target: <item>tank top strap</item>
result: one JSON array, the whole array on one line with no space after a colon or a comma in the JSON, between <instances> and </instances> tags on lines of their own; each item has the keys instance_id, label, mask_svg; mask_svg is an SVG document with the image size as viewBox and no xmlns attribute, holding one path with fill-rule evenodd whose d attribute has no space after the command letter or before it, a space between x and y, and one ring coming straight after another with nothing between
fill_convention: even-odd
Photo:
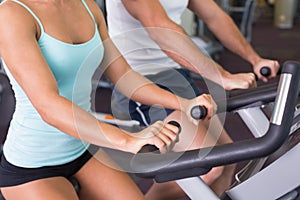
<instances>
[{"instance_id":1,"label":"tank top strap","mask_svg":"<svg viewBox=\"0 0 300 200\"><path fill-rule=\"evenodd\" d=\"M92 18L94 22L95 24L96 22L96 21L91 11L87 5L84 0L82 0L82 2L85 7Z\"/></svg>"},{"instance_id":2,"label":"tank top strap","mask_svg":"<svg viewBox=\"0 0 300 200\"><path fill-rule=\"evenodd\" d=\"M26 5L22 2L21 2L18 0L12 0L12 1L17 3L22 6L35 18L39 25L41 29L41 32L44 32L44 28L40 20L34 12ZM84 0L82 0L82 2L85 7L95 23L96 23L96 21L92 13L87 5ZM3 0L5 1L1 2L1 4L5 2L7 0Z\"/></svg>"},{"instance_id":3,"label":"tank top strap","mask_svg":"<svg viewBox=\"0 0 300 200\"><path fill-rule=\"evenodd\" d=\"M35 19L38 23L40 27L41 31L42 34L44 32L44 28L40 20L32 10L26 5L24 3L17 0L12 0L12 1L17 3L25 8Z\"/></svg>"}]
</instances>

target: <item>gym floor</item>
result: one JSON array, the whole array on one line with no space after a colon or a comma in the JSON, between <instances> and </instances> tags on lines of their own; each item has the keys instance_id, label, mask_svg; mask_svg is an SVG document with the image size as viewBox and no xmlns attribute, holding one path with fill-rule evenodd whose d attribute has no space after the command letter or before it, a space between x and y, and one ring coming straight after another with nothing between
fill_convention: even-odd
<instances>
[{"instance_id":1,"label":"gym floor","mask_svg":"<svg viewBox=\"0 0 300 200\"><path fill-rule=\"evenodd\" d=\"M254 22L253 26L251 43L255 50L263 57L270 58L278 60L281 66L286 60L293 60L300 61L300 17L297 16L294 21L293 29L280 29L275 26L274 25L273 17L270 10L262 10L260 15ZM251 65L232 53L225 49L219 54L219 58L217 61L227 70L233 73L242 72L251 72L252 70ZM230 135L234 141L246 139L251 137L250 132L245 126L237 114L229 113L226 116L224 127ZM108 113L110 112L110 90L106 89L100 89L96 91L95 102L95 110ZM137 183L145 193L151 185L152 180L138 179ZM241 168L246 162L244 163L239 163L237 170ZM259 85L264 83L258 82ZM108 99L108 103L104 101Z\"/></svg>"}]
</instances>

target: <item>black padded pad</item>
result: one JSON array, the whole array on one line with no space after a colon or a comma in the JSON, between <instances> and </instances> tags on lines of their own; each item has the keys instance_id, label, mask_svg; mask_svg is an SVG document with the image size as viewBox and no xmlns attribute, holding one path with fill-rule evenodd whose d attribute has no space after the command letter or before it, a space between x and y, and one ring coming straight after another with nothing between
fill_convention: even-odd
<instances>
[{"instance_id":1,"label":"black padded pad","mask_svg":"<svg viewBox=\"0 0 300 200\"><path fill-rule=\"evenodd\" d=\"M14 93L12 89L8 78L6 74L0 73L0 144L3 144L4 140L5 140L8 128L13 114L15 109L15 98Z\"/></svg>"}]
</instances>

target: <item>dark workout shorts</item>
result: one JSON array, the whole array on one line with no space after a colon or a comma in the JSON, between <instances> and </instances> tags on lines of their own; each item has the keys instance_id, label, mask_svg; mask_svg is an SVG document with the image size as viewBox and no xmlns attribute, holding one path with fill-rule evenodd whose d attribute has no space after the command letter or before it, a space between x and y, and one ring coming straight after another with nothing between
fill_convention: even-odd
<instances>
[{"instance_id":1,"label":"dark workout shorts","mask_svg":"<svg viewBox=\"0 0 300 200\"><path fill-rule=\"evenodd\" d=\"M113 116L119 119L128 120L135 120L139 121L142 126L147 126L159 120L163 120L167 116L175 110L166 109L161 107L155 106L144 105L127 98L122 94L116 90L114 90L112 96L112 112ZM171 69L159 73L154 75L146 75L145 77L155 83L160 87L173 93L183 98L192 99L204 93L197 88L191 76L189 71L185 69Z\"/></svg>"},{"instance_id":2,"label":"dark workout shorts","mask_svg":"<svg viewBox=\"0 0 300 200\"><path fill-rule=\"evenodd\" d=\"M53 177L63 177L68 178L72 177L75 173L79 171L84 164L93 156L88 150L75 160L71 162L61 165L53 166L49 166L37 168L24 168L13 165L7 161L3 154L1 158L0 171L0 187L5 187L14 186L36 180Z\"/></svg>"}]
</instances>

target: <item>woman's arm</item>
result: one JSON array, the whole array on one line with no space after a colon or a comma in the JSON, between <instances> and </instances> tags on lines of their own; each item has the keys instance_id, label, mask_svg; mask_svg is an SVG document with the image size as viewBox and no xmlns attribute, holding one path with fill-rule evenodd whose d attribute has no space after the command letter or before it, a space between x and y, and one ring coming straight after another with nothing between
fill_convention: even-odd
<instances>
[{"instance_id":1,"label":"woman's arm","mask_svg":"<svg viewBox=\"0 0 300 200\"><path fill-rule=\"evenodd\" d=\"M87 112L67 99L59 95L57 83L37 43L37 25L33 17L20 6L11 2L8 2L0 6L0 18L5 20L0 23L0 55L5 61L11 73L22 88L44 121L71 136L100 146L114 148L135 153L145 144L153 144L164 150L171 142L175 140L177 128L170 125L165 125L161 122L158 122L143 132L143 136L150 136L142 138L134 137L128 133L108 124L103 123Z\"/></svg>"}]
</instances>

